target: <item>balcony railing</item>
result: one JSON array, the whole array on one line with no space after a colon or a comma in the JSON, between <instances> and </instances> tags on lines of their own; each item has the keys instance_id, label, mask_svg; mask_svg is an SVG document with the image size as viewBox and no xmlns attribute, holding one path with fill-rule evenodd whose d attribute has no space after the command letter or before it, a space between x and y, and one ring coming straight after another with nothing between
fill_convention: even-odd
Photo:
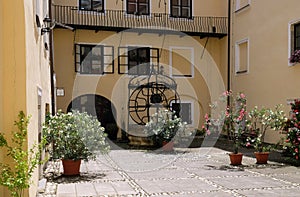
<instances>
[{"instance_id":1,"label":"balcony railing","mask_svg":"<svg viewBox=\"0 0 300 197\"><path fill-rule=\"evenodd\" d=\"M149 15L138 15L126 14L126 11L122 10L105 10L105 12L88 11L80 10L75 6L70 6L52 5L52 16L56 22L71 26L77 28L81 28L99 30L121 31L127 29L135 29L153 31L159 31L182 32L191 35L222 37L227 35L227 17L207 17L195 16L191 19L185 18L176 18L172 17L168 14L162 13L152 13Z\"/></svg>"}]
</instances>

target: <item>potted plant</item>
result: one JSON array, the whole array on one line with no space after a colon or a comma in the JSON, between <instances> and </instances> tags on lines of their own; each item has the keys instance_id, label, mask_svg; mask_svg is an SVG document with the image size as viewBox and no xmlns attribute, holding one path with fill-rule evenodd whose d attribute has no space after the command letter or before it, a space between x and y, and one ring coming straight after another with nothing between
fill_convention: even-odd
<instances>
[{"instance_id":1,"label":"potted plant","mask_svg":"<svg viewBox=\"0 0 300 197\"><path fill-rule=\"evenodd\" d=\"M282 105L276 105L274 110L267 108L263 107L260 109L256 106L248 113L247 128L251 135L252 133L252 137L248 137L247 142L247 146L253 145L256 151L255 154L257 160L257 164L266 164L268 160L269 153L273 146L268 144L264 143L266 132L266 131L270 129L275 130L279 130L283 128L286 121L286 117L284 112L281 109Z\"/></svg>"},{"instance_id":2,"label":"potted plant","mask_svg":"<svg viewBox=\"0 0 300 197\"><path fill-rule=\"evenodd\" d=\"M244 132L245 128L246 106L246 96L242 93L238 93L235 97L231 91L227 91L222 94L220 98L220 102L227 105L224 110L220 109L221 110L216 118L212 115L205 114L205 124L203 127L208 135L211 135L212 132L216 133L216 132L220 133L223 130L233 142L233 152L229 154L231 165L241 165L242 159L243 154L239 152L239 148L242 143L241 137ZM211 105L212 110L217 109L217 103Z\"/></svg>"},{"instance_id":3,"label":"potted plant","mask_svg":"<svg viewBox=\"0 0 300 197\"><path fill-rule=\"evenodd\" d=\"M63 164L64 170L64 175L78 175L80 167L81 160L87 161L90 159L95 159L95 151L103 153L107 153L109 150L109 146L106 141L105 136L104 129L101 125L97 118L87 114L86 112L82 113L77 111L73 111L68 113L62 113L62 111L58 111L54 116L50 115L43 128L43 132L45 136L47 144L49 145L49 149L51 157L51 159L61 159ZM68 166L69 163L71 168L73 166L75 171L73 172Z\"/></svg>"},{"instance_id":4,"label":"potted plant","mask_svg":"<svg viewBox=\"0 0 300 197\"><path fill-rule=\"evenodd\" d=\"M230 90L229 92L224 92L226 93L222 95L229 100L229 102L226 109L225 114L223 130L227 131L228 135L230 136L233 141L233 152L229 154L230 157L231 165L240 165L242 164L242 160L243 154L239 152L239 149L242 143L241 137L245 130L245 119L247 111L246 110L246 98L245 94L241 93L238 93L235 98Z\"/></svg>"},{"instance_id":5,"label":"potted plant","mask_svg":"<svg viewBox=\"0 0 300 197\"><path fill-rule=\"evenodd\" d=\"M157 113L152 114L150 120L145 126L144 130L147 135L152 137L154 142L159 146L163 146L163 150L169 151L173 150L174 142L175 138L179 135L184 132L186 126L186 122L182 122L181 118L177 117L174 112L172 112L166 109L159 109Z\"/></svg>"},{"instance_id":6,"label":"potted plant","mask_svg":"<svg viewBox=\"0 0 300 197\"><path fill-rule=\"evenodd\" d=\"M295 99L293 103L291 103L291 111L292 109L291 117L286 121L284 130L287 132L286 139L284 144L284 148L285 154L294 158L297 160L299 160L300 140L300 100Z\"/></svg>"}]
</instances>

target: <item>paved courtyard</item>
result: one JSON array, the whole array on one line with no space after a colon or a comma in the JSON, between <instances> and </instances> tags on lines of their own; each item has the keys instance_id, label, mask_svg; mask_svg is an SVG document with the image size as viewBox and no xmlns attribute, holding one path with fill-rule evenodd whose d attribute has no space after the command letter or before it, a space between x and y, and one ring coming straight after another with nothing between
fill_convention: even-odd
<instances>
[{"instance_id":1,"label":"paved courtyard","mask_svg":"<svg viewBox=\"0 0 300 197\"><path fill-rule=\"evenodd\" d=\"M228 152L217 148L203 147L202 148L186 149L176 148L174 152L164 152L160 150L151 151L141 150L113 150L107 155L99 155L95 161L84 162L81 167L81 176L77 177L59 177L47 182L45 192L38 194L38 197L52 197L107 196L173 196L177 197L182 196L203 196L207 197L212 196L218 196L222 197L231 196L270 196L274 197L278 196L291 197L299 196L300 190L300 172L297 167L271 162L266 165L256 165L254 158L248 157L244 157L242 166L236 167L229 165L229 161ZM56 163L57 167L62 171L60 164Z\"/></svg>"}]
</instances>

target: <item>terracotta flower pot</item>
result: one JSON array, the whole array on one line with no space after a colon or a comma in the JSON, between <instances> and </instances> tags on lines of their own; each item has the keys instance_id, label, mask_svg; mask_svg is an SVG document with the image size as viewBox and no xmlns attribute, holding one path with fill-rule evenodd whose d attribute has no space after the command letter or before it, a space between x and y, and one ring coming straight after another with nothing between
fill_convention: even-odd
<instances>
[{"instance_id":1,"label":"terracotta flower pot","mask_svg":"<svg viewBox=\"0 0 300 197\"><path fill-rule=\"evenodd\" d=\"M241 153L233 154L235 153L231 153L229 154L231 165L238 166L236 165L240 165L242 164L242 160L243 154Z\"/></svg>"},{"instance_id":2,"label":"terracotta flower pot","mask_svg":"<svg viewBox=\"0 0 300 197\"><path fill-rule=\"evenodd\" d=\"M64 175L69 176L79 175L80 174L80 170L81 160L68 160L63 159L62 161L63 167L64 172L63 173Z\"/></svg>"},{"instance_id":3,"label":"terracotta flower pot","mask_svg":"<svg viewBox=\"0 0 300 197\"><path fill-rule=\"evenodd\" d=\"M256 164L267 164L268 159L269 155L269 152L255 152L254 155L255 153L256 161L257 161Z\"/></svg>"},{"instance_id":4,"label":"terracotta flower pot","mask_svg":"<svg viewBox=\"0 0 300 197\"><path fill-rule=\"evenodd\" d=\"M174 142L172 141L166 142L168 141L164 141L162 142L163 148L162 146L163 151L173 151L174 149Z\"/></svg>"}]
</instances>

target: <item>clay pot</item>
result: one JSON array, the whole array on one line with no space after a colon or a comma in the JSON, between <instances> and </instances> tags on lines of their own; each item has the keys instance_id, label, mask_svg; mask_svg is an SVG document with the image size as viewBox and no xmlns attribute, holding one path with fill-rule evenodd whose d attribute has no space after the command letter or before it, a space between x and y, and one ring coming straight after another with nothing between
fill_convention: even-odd
<instances>
[{"instance_id":1,"label":"clay pot","mask_svg":"<svg viewBox=\"0 0 300 197\"><path fill-rule=\"evenodd\" d=\"M162 146L163 151L173 151L174 149L174 142L172 141L166 142L168 141L164 141L162 142L163 148Z\"/></svg>"},{"instance_id":2,"label":"clay pot","mask_svg":"<svg viewBox=\"0 0 300 197\"><path fill-rule=\"evenodd\" d=\"M267 164L268 159L269 155L269 152L255 152L254 155L255 153L256 161L257 161L256 164Z\"/></svg>"},{"instance_id":3,"label":"clay pot","mask_svg":"<svg viewBox=\"0 0 300 197\"><path fill-rule=\"evenodd\" d=\"M235 153L231 153L229 154L231 165L238 166L236 165L240 165L242 164L242 160L243 154L241 153L233 154Z\"/></svg>"},{"instance_id":4,"label":"clay pot","mask_svg":"<svg viewBox=\"0 0 300 197\"><path fill-rule=\"evenodd\" d=\"M79 175L80 174L80 170L81 160L71 160L63 159L62 162L64 172L63 173L64 175L69 176Z\"/></svg>"}]
</instances>

